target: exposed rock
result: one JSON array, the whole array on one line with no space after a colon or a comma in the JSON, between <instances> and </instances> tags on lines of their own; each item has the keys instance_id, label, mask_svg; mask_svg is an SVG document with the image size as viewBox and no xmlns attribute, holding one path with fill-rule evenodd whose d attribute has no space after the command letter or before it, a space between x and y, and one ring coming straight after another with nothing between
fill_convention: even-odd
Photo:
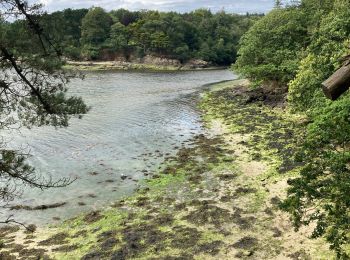
<instances>
[{"instance_id":1,"label":"exposed rock","mask_svg":"<svg viewBox=\"0 0 350 260\"><path fill-rule=\"evenodd\" d=\"M207 68L209 65L209 63L203 60L197 59L192 59L190 60L186 63L184 67L187 67L191 69L192 67L192 69L199 68Z\"/></svg>"},{"instance_id":2,"label":"exposed rock","mask_svg":"<svg viewBox=\"0 0 350 260\"><path fill-rule=\"evenodd\" d=\"M180 61L176 59L172 59L164 57L159 57L148 55L141 59L141 63L150 64L160 66L181 66L181 62Z\"/></svg>"}]
</instances>

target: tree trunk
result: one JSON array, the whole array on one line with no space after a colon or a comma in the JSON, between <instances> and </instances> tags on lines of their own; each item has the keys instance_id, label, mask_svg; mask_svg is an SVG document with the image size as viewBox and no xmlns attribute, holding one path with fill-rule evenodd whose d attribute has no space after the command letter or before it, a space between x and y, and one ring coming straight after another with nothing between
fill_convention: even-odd
<instances>
[{"instance_id":1,"label":"tree trunk","mask_svg":"<svg viewBox=\"0 0 350 260\"><path fill-rule=\"evenodd\" d=\"M329 99L334 100L338 99L343 93L349 89L350 85L350 65L348 64L343 66L335 72L332 76L322 83L324 93Z\"/></svg>"}]
</instances>

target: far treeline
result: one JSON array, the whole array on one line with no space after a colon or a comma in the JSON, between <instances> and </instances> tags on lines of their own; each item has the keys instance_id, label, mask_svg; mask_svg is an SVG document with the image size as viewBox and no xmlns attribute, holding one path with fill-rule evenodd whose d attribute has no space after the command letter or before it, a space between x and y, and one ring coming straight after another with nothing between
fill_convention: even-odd
<instances>
[{"instance_id":1,"label":"far treeline","mask_svg":"<svg viewBox=\"0 0 350 260\"><path fill-rule=\"evenodd\" d=\"M298 0L287 6L283 6L280 1L276 1L276 8L271 12L254 24L241 40L241 47L238 53L239 57L235 66L239 72L253 81L258 85L280 87L288 89L288 106L292 111L306 115L307 134L305 140L300 140L303 144L302 148L295 158L303 163L300 176L292 178L289 183L288 197L281 206L290 213L297 228L312 223L316 223L313 236L318 237L325 236L340 259L350 259L350 96L349 91L343 95L336 101L329 101L322 92L322 82L332 75L338 68L349 63L350 57L350 0Z\"/></svg>"},{"instance_id":2,"label":"far treeline","mask_svg":"<svg viewBox=\"0 0 350 260\"><path fill-rule=\"evenodd\" d=\"M63 55L71 60L110 60L123 59L127 60L144 57L146 55L151 55L177 59L184 63L192 58L204 60L215 65L229 65L235 62L239 39L261 15L255 14L238 15L225 13L224 11L213 14L211 11L203 9L197 10L190 13L181 14L176 12L138 11L133 12L123 9L116 10L108 12L101 8L95 7L90 9L68 9L49 14L45 14L37 18L45 31L49 33L51 38L61 46ZM30 37L22 34L14 36L17 41L30 46ZM12 27L14 32L21 32L20 27L25 25L25 21L17 21L8 25Z\"/></svg>"}]
</instances>

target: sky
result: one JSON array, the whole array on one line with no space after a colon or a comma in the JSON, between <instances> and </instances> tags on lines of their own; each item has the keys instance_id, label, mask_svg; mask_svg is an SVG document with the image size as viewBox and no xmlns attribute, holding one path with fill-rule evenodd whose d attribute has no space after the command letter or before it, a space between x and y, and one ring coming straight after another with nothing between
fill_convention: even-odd
<instances>
[{"instance_id":1,"label":"sky","mask_svg":"<svg viewBox=\"0 0 350 260\"><path fill-rule=\"evenodd\" d=\"M50 12L60 10L67 8L88 8L94 6L100 6L107 10L122 8L131 10L152 9L152 10L169 11L185 12L201 8L205 8L210 9L214 12L224 10L227 12L239 13L254 12L267 12L273 8L274 0L40 0L38 1L45 5L45 9ZM34 0L30 1L34 3Z\"/></svg>"}]
</instances>

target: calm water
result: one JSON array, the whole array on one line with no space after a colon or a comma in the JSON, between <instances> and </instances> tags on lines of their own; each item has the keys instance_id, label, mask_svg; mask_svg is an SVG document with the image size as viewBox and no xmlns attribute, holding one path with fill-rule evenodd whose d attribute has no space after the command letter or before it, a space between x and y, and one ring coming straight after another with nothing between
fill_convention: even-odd
<instances>
[{"instance_id":1,"label":"calm water","mask_svg":"<svg viewBox=\"0 0 350 260\"><path fill-rule=\"evenodd\" d=\"M132 193L137 186L139 181L145 178L144 170L151 171L156 169L167 153L174 154L178 146L195 134L203 131L196 108L196 101L200 92L205 84L226 80L234 79L235 75L225 70L212 71L163 73L107 72L88 73L84 81L78 80L71 82L70 87L72 93L83 96L87 104L93 108L82 120L73 119L70 126L65 129L56 129L48 127L39 128L13 133L17 136L10 142L12 147L26 147L33 156L31 162L41 174L45 175L49 174L55 178L64 177L78 178L70 187L41 191L26 190L23 198L12 203L16 205L20 204L33 206L37 205L67 202L64 207L42 211L9 211L4 214L16 214L16 219L28 223L43 224L55 222L55 218L66 219L82 212L106 206L124 196ZM124 181L120 176L128 176Z\"/></svg>"}]
</instances>

